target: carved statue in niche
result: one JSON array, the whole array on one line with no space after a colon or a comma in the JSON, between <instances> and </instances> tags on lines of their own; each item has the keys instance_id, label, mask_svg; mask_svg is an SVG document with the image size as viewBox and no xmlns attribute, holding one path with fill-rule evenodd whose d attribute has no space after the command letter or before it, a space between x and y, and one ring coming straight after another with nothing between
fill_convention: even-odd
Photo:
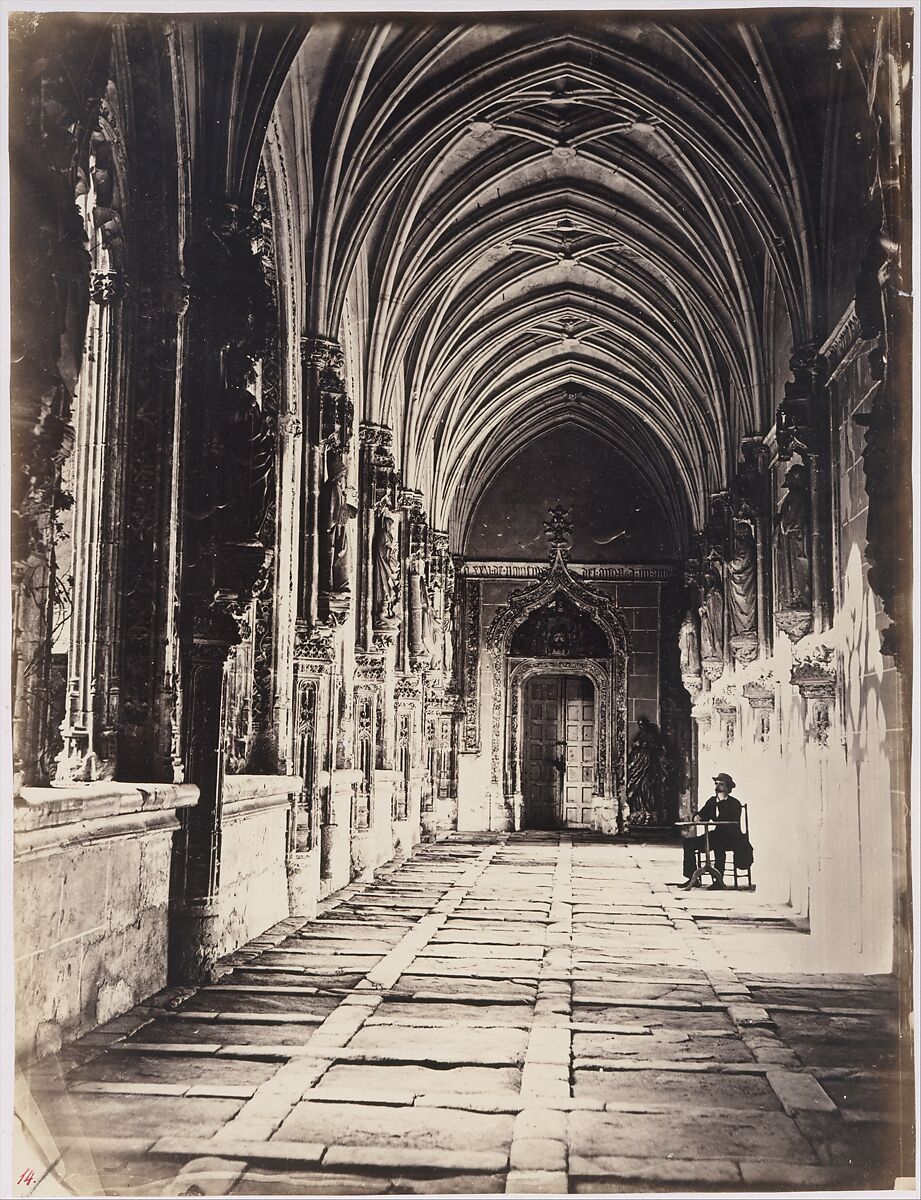
<instances>
[{"instance_id":1,"label":"carved statue in niche","mask_svg":"<svg viewBox=\"0 0 921 1200\"><path fill-rule=\"evenodd\" d=\"M757 631L756 574L756 551L753 527L749 520L739 519L734 522L733 556L726 565L727 595L727 606L730 636L734 637L755 635Z\"/></svg>"},{"instance_id":2,"label":"carved statue in niche","mask_svg":"<svg viewBox=\"0 0 921 1200\"><path fill-rule=\"evenodd\" d=\"M397 624L396 604L399 585L399 554L396 532L396 514L384 497L375 507L375 528L372 548L373 568L373 620L375 628L388 628Z\"/></svg>"},{"instance_id":3,"label":"carved statue in niche","mask_svg":"<svg viewBox=\"0 0 921 1200\"><path fill-rule=\"evenodd\" d=\"M256 540L261 533L269 507L275 462L276 438L272 422L259 406L253 394L247 388L229 388L224 391L224 435L225 461L231 467L224 475L227 500L225 511L227 533L236 541Z\"/></svg>"},{"instance_id":4,"label":"carved statue in niche","mask_svg":"<svg viewBox=\"0 0 921 1200\"><path fill-rule=\"evenodd\" d=\"M809 472L803 464L793 464L787 470L783 485L787 492L780 505L776 535L778 605L779 610L807 610L811 608L812 595L809 548Z\"/></svg>"},{"instance_id":5,"label":"carved statue in niche","mask_svg":"<svg viewBox=\"0 0 921 1200\"><path fill-rule=\"evenodd\" d=\"M434 642L431 602L425 575L425 561L421 556L417 556L411 561L409 582L410 586L409 609L410 627L409 646L411 655L432 655Z\"/></svg>"},{"instance_id":6,"label":"carved statue in niche","mask_svg":"<svg viewBox=\"0 0 921 1200\"><path fill-rule=\"evenodd\" d=\"M351 569L348 523L357 514L357 506L347 487L348 458L333 439L327 458L327 474L319 495L318 525L320 537L319 553L320 585L321 594L334 603L338 601L338 607L349 601Z\"/></svg>"},{"instance_id":7,"label":"carved statue in niche","mask_svg":"<svg viewBox=\"0 0 921 1200\"><path fill-rule=\"evenodd\" d=\"M627 772L627 797L630 810L628 824L632 827L664 826L667 820L665 809L665 788L668 772L668 759L659 727L644 717L639 717L638 729L631 743Z\"/></svg>"},{"instance_id":8,"label":"carved statue in niche","mask_svg":"<svg viewBox=\"0 0 921 1200\"><path fill-rule=\"evenodd\" d=\"M679 649L680 671L682 676L701 675L701 660L700 637L698 630L698 612L692 609L688 611L681 625L679 632Z\"/></svg>"},{"instance_id":9,"label":"carved statue in niche","mask_svg":"<svg viewBox=\"0 0 921 1200\"><path fill-rule=\"evenodd\" d=\"M703 599L699 610L701 655L704 660L723 660L724 594L720 558L714 550L707 557L704 571L703 590Z\"/></svg>"}]
</instances>

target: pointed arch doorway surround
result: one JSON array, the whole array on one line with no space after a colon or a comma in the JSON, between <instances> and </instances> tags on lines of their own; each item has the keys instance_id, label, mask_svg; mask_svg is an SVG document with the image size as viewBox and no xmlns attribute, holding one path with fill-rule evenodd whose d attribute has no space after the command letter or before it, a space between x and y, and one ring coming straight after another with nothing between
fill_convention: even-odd
<instances>
[{"instance_id":1,"label":"pointed arch doorway surround","mask_svg":"<svg viewBox=\"0 0 921 1200\"><path fill-rule=\"evenodd\" d=\"M546 573L531 586L514 592L490 625L486 640L493 682L491 773L493 787L501 789L513 827L587 827L611 833L619 828L626 778L626 686L629 643L624 620L607 594L587 586L557 552ZM543 759L557 760L529 770L527 759L539 742ZM556 779L544 768L553 766Z\"/></svg>"}]
</instances>

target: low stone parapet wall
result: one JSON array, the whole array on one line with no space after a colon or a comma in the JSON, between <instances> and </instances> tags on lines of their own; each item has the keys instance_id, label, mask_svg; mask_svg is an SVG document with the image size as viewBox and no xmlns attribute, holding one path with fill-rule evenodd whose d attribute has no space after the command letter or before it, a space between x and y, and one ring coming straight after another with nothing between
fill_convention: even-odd
<instances>
[{"instance_id":1,"label":"low stone parapet wall","mask_svg":"<svg viewBox=\"0 0 921 1200\"><path fill-rule=\"evenodd\" d=\"M189 784L101 783L58 788L26 788L14 801L14 915L17 1053L26 1057L56 1051L61 1044L112 1018L164 986L167 981L167 929L172 836L178 825L176 810L196 804L199 788Z\"/></svg>"}]
</instances>

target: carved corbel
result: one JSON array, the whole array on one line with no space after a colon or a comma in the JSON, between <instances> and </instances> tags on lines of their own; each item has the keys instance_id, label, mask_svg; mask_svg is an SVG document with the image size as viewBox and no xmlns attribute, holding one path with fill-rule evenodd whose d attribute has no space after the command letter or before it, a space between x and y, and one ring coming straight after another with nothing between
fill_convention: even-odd
<instances>
[{"instance_id":1,"label":"carved corbel","mask_svg":"<svg viewBox=\"0 0 921 1200\"><path fill-rule=\"evenodd\" d=\"M742 694L747 700L755 718L756 726L755 740L764 745L769 740L771 731L772 715L775 708L775 689L773 680L764 677L759 680L749 682L743 685Z\"/></svg>"},{"instance_id":2,"label":"carved corbel","mask_svg":"<svg viewBox=\"0 0 921 1200\"><path fill-rule=\"evenodd\" d=\"M834 662L834 652L830 647L820 646L795 662L791 672L791 681L798 689L806 704L806 741L823 747L827 746L837 691L837 672Z\"/></svg>"},{"instance_id":3,"label":"carved corbel","mask_svg":"<svg viewBox=\"0 0 921 1200\"><path fill-rule=\"evenodd\" d=\"M724 744L728 747L734 744L736 736L738 717L738 705L734 695L734 687L729 687L723 695L715 698L713 702L713 709L718 714L720 723L720 730Z\"/></svg>"}]
</instances>

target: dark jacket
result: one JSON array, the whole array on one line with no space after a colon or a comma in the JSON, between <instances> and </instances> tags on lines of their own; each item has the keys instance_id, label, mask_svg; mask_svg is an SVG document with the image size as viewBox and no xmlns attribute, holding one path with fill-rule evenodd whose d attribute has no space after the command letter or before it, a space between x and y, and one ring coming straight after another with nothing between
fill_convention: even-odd
<instances>
[{"instance_id":1,"label":"dark jacket","mask_svg":"<svg viewBox=\"0 0 921 1200\"><path fill-rule=\"evenodd\" d=\"M712 821L732 821L741 823L736 826L726 826L718 827L710 831L709 840L712 849L732 850L737 867L746 869L751 866L753 859L753 850L747 835L742 831L741 824L743 808L742 803L734 796L721 797L714 795L709 798L699 811L698 815L701 820Z\"/></svg>"}]
</instances>

